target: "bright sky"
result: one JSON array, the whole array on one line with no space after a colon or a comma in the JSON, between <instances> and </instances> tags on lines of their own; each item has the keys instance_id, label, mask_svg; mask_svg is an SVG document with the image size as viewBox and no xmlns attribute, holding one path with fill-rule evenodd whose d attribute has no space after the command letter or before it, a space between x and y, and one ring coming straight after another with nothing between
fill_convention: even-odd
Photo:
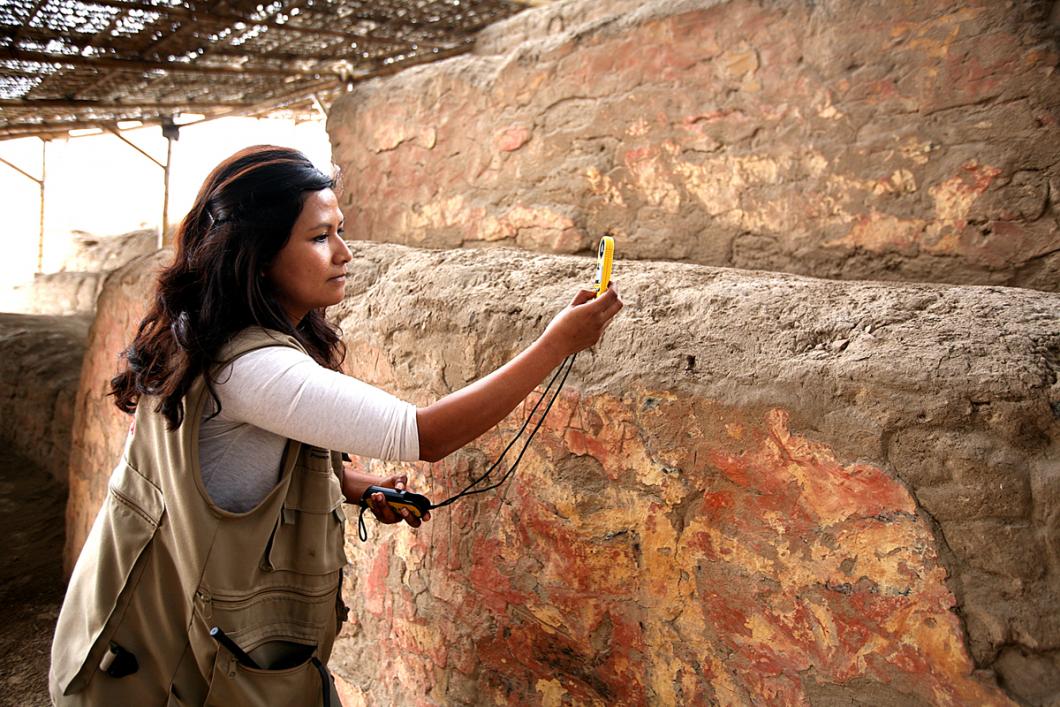
<instances>
[{"instance_id":1,"label":"bright sky","mask_svg":"<svg viewBox=\"0 0 1060 707\"><path fill-rule=\"evenodd\" d=\"M103 134L49 141L47 148L44 272L57 271L67 249L69 236L75 229L99 236L114 235L142 228L157 228L161 221L163 194L163 169L111 134ZM174 143L171 169L169 222L176 225L188 210L205 177L223 159L245 146L267 143L293 147L305 153L322 170L331 173L331 150L323 120L299 123L278 119L226 118L181 128L180 139ZM36 267L40 204L39 185L0 162L0 191L3 207L0 211L0 231L3 235L3 255L0 259L0 284L8 285L33 278ZM41 169L41 140L34 138L0 141L0 157L39 178ZM164 163L167 144L158 126L126 130L121 134Z\"/></svg>"}]
</instances>

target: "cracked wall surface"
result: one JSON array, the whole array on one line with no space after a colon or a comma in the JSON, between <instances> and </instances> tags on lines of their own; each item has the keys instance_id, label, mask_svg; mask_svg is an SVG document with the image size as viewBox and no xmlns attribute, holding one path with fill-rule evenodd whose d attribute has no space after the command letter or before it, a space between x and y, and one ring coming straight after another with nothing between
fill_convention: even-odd
<instances>
[{"instance_id":1,"label":"cracked wall surface","mask_svg":"<svg viewBox=\"0 0 1060 707\"><path fill-rule=\"evenodd\" d=\"M1056 291L1060 282L1060 81L1056 80L1060 27L1052 1L807 2L575 0L523 13L482 33L474 53L360 84L331 107L328 125L335 160L345 175L344 209L352 238L443 248L500 244L553 252L589 252L606 229L618 236L622 258L666 259L839 278L1015 285Z\"/></svg>"},{"instance_id":2,"label":"cracked wall surface","mask_svg":"<svg viewBox=\"0 0 1060 707\"><path fill-rule=\"evenodd\" d=\"M850 704L1050 704L1060 697L1058 594L1060 583L1060 387L1057 383L1060 295L1012 288L839 282L674 263L622 261L615 275L627 305L595 350L579 355L566 387L507 487L443 509L419 532L370 524L371 542L362 545L348 523L346 598L353 610L331 660L347 704ZM417 404L426 404L490 372L530 342L594 271L592 259L503 249L427 250L355 241L345 301L330 313L343 328L347 372ZM107 280L86 356L71 463L68 562L83 542L129 423L101 393L141 313L160 255L131 264ZM354 463L378 474L407 470L411 486L439 501L498 457L536 398L532 397L496 429L440 463L400 465L360 459Z\"/></svg>"}]
</instances>

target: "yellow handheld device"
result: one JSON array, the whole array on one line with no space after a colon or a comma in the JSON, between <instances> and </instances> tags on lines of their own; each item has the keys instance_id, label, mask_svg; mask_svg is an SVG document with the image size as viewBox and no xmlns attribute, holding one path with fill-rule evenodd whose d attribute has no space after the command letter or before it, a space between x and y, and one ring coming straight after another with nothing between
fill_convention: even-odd
<instances>
[{"instance_id":1,"label":"yellow handheld device","mask_svg":"<svg viewBox=\"0 0 1060 707\"><path fill-rule=\"evenodd\" d=\"M598 249L598 263L594 283L597 288L596 296L599 297L607 290L611 275L614 250L614 239L610 236L603 236L600 241Z\"/></svg>"}]
</instances>

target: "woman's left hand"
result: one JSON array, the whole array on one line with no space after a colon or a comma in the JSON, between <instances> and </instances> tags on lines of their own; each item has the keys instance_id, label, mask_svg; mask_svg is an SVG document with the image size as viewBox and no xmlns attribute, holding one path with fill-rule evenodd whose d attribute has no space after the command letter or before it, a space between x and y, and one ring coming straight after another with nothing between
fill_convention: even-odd
<instances>
[{"instance_id":1,"label":"woman's left hand","mask_svg":"<svg viewBox=\"0 0 1060 707\"><path fill-rule=\"evenodd\" d=\"M430 512L425 513L421 518L417 518L414 513L404 508L399 511L390 506L385 500L383 494L378 492L369 496L366 500L368 506L379 522L389 524L396 523L403 520L413 527L419 527L421 523L430 519ZM406 490L407 475L395 475L380 481L376 481L374 485L401 490Z\"/></svg>"}]
</instances>

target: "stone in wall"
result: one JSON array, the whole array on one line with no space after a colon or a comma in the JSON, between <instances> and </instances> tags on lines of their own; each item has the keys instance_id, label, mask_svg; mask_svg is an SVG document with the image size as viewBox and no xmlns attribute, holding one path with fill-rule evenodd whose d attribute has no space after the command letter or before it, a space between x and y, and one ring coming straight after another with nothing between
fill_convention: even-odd
<instances>
[{"instance_id":1,"label":"stone in wall","mask_svg":"<svg viewBox=\"0 0 1060 707\"><path fill-rule=\"evenodd\" d=\"M835 282L671 263L621 261L615 274L627 305L596 349L579 355L562 394L507 486L440 511L420 532L370 523L371 542L362 545L349 522L346 600L354 608L331 661L349 704L916 704L955 705L1052 704L1060 696L1058 600L1060 573L1060 468L1058 449L1060 295L1018 289ZM432 251L354 242L346 300L331 313L342 326L348 372L416 404L426 404L492 371L528 344L594 271L591 259L503 249ZM71 476L69 561L81 546L129 424L101 394L142 308L158 260L144 260L108 281L86 359ZM441 501L498 457L537 399L533 396L496 429L439 464L398 465L357 458L354 463L377 474L408 470L412 486Z\"/></svg>"},{"instance_id":2,"label":"stone in wall","mask_svg":"<svg viewBox=\"0 0 1060 707\"><path fill-rule=\"evenodd\" d=\"M849 279L878 279L1014 285L1056 291L1060 282L1060 81L1056 80L1060 26L1048 3L933 0L922 2L689 1L607 2L573 0L522 13L481 33L474 53L358 85L332 106L328 123L335 161L346 175L342 205L352 238L434 247L507 245L563 253L589 252L607 229L619 236L624 258L667 259Z\"/></svg>"},{"instance_id":3,"label":"stone in wall","mask_svg":"<svg viewBox=\"0 0 1060 707\"><path fill-rule=\"evenodd\" d=\"M46 469L60 484L66 484L74 404L78 389L81 365L91 319L85 316L35 316L0 312L0 444L33 462L35 468Z\"/></svg>"}]
</instances>

